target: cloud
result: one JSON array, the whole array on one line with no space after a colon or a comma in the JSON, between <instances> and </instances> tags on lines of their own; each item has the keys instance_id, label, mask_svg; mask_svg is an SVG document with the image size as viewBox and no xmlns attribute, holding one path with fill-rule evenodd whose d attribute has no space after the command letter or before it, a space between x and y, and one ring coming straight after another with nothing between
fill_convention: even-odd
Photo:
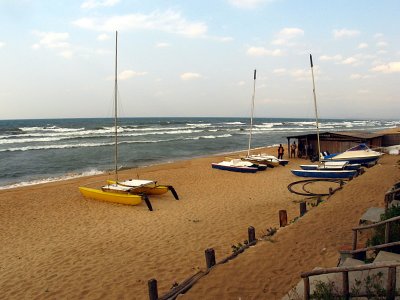
<instances>
[{"instance_id":1,"label":"cloud","mask_svg":"<svg viewBox=\"0 0 400 300\"><path fill-rule=\"evenodd\" d=\"M379 42L375 45L380 48L387 47L388 44L386 42L382 41L380 42Z\"/></svg>"},{"instance_id":2,"label":"cloud","mask_svg":"<svg viewBox=\"0 0 400 300\"><path fill-rule=\"evenodd\" d=\"M98 7L110 7L116 5L121 0L105 0L101 1L91 0L87 0L83 2L80 7L84 9L92 9Z\"/></svg>"},{"instance_id":3,"label":"cloud","mask_svg":"<svg viewBox=\"0 0 400 300\"><path fill-rule=\"evenodd\" d=\"M361 63L360 60L355 57L349 57L345 59L340 62L341 64L350 65L357 65Z\"/></svg>"},{"instance_id":4,"label":"cloud","mask_svg":"<svg viewBox=\"0 0 400 300\"><path fill-rule=\"evenodd\" d=\"M363 49L368 48L368 44L366 43L361 43L358 45L358 49Z\"/></svg>"},{"instance_id":5,"label":"cloud","mask_svg":"<svg viewBox=\"0 0 400 300\"><path fill-rule=\"evenodd\" d=\"M107 34L101 34L97 36L97 40L102 41L104 41L110 39L110 36Z\"/></svg>"},{"instance_id":6,"label":"cloud","mask_svg":"<svg viewBox=\"0 0 400 300\"><path fill-rule=\"evenodd\" d=\"M228 0L229 3L234 6L239 8L248 9L253 9L265 3L272 2L274 2L274 0Z\"/></svg>"},{"instance_id":7,"label":"cloud","mask_svg":"<svg viewBox=\"0 0 400 300\"><path fill-rule=\"evenodd\" d=\"M247 54L250 56L280 56L283 54L281 50L280 49L270 50L267 49L263 47L249 47L247 50Z\"/></svg>"},{"instance_id":8,"label":"cloud","mask_svg":"<svg viewBox=\"0 0 400 300\"><path fill-rule=\"evenodd\" d=\"M300 37L304 35L304 30L303 30L299 28L284 28L277 34L277 38L271 42L274 45L284 45L291 46L295 44L291 41L294 39L298 37Z\"/></svg>"},{"instance_id":9,"label":"cloud","mask_svg":"<svg viewBox=\"0 0 400 300\"><path fill-rule=\"evenodd\" d=\"M361 33L357 30L342 29L338 30L337 29L333 30L334 39L346 38L355 37L353 36L357 36Z\"/></svg>"},{"instance_id":10,"label":"cloud","mask_svg":"<svg viewBox=\"0 0 400 300\"><path fill-rule=\"evenodd\" d=\"M55 32L42 32L34 31L34 34L40 38L39 42L33 45L33 49L38 49L42 47L47 48L69 48L70 46L69 42L68 41L69 37L69 33L63 32L59 33Z\"/></svg>"},{"instance_id":11,"label":"cloud","mask_svg":"<svg viewBox=\"0 0 400 300\"><path fill-rule=\"evenodd\" d=\"M70 43L69 42L69 33L63 32L44 32L34 31L33 33L40 38L38 42L32 45L32 49L37 50L42 49L40 48L51 49L57 51L59 56L66 58L70 58L73 56L74 52Z\"/></svg>"},{"instance_id":12,"label":"cloud","mask_svg":"<svg viewBox=\"0 0 400 300\"><path fill-rule=\"evenodd\" d=\"M366 79L372 77L369 75L355 74L351 74L350 77L350 79L355 80L362 79Z\"/></svg>"},{"instance_id":13,"label":"cloud","mask_svg":"<svg viewBox=\"0 0 400 300\"><path fill-rule=\"evenodd\" d=\"M238 86L243 86L247 83L244 81L239 81L238 84Z\"/></svg>"},{"instance_id":14,"label":"cloud","mask_svg":"<svg viewBox=\"0 0 400 300\"><path fill-rule=\"evenodd\" d=\"M140 13L108 17L90 17L78 19L72 22L73 24L79 27L91 30L107 32L113 32L116 30L156 30L183 35L189 37L205 37L207 30L208 30L207 25L202 22L196 22L190 21L183 17L180 12L176 12L171 10L168 10L163 12L155 11L149 14L140 14Z\"/></svg>"},{"instance_id":15,"label":"cloud","mask_svg":"<svg viewBox=\"0 0 400 300\"><path fill-rule=\"evenodd\" d=\"M163 48L170 47L170 44L168 43L162 42L160 42L156 44L156 47L159 48Z\"/></svg>"},{"instance_id":16,"label":"cloud","mask_svg":"<svg viewBox=\"0 0 400 300\"><path fill-rule=\"evenodd\" d=\"M389 74L390 73L396 73L400 72L400 61L396 61L398 62L391 62L387 64L383 64L376 66L375 67L371 69L371 71L383 73Z\"/></svg>"},{"instance_id":17,"label":"cloud","mask_svg":"<svg viewBox=\"0 0 400 300\"><path fill-rule=\"evenodd\" d=\"M191 80L203 78L202 77L200 74L197 73L187 72L180 75L180 77L181 79L186 81Z\"/></svg>"},{"instance_id":18,"label":"cloud","mask_svg":"<svg viewBox=\"0 0 400 300\"><path fill-rule=\"evenodd\" d=\"M284 68L277 68L279 69L274 69L273 72L275 74L281 75L285 74L287 70Z\"/></svg>"},{"instance_id":19,"label":"cloud","mask_svg":"<svg viewBox=\"0 0 400 300\"><path fill-rule=\"evenodd\" d=\"M134 77L143 76L147 74L147 72L138 72L131 70L126 70L119 73L118 78L121 80L126 80Z\"/></svg>"},{"instance_id":20,"label":"cloud","mask_svg":"<svg viewBox=\"0 0 400 300\"><path fill-rule=\"evenodd\" d=\"M336 55L332 56L326 55L321 55L319 58L320 61L340 61L344 58L340 55Z\"/></svg>"},{"instance_id":21,"label":"cloud","mask_svg":"<svg viewBox=\"0 0 400 300\"><path fill-rule=\"evenodd\" d=\"M5 45L5 43L4 42L0 42L0 48L4 47Z\"/></svg>"}]
</instances>

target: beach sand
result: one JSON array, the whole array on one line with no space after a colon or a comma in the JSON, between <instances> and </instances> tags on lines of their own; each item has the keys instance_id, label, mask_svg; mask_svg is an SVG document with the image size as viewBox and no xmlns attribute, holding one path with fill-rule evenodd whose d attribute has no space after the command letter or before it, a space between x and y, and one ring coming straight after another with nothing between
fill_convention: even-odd
<instances>
[{"instance_id":1,"label":"beach sand","mask_svg":"<svg viewBox=\"0 0 400 300\"><path fill-rule=\"evenodd\" d=\"M296 168L307 160L293 158L287 167L279 167L254 174L243 174L212 169L209 163L222 161L225 156L215 156L122 171L119 178L136 178L157 180L161 184L173 185L181 198L177 202L170 193L151 197L154 212L149 211L144 203L138 206L126 206L82 198L78 190L81 185L100 186L110 176L102 175L9 190L0 191L0 240L1 244L0 293L3 299L148 299L147 280L157 278L160 296L168 292L175 282L180 283L200 270L205 270L204 249L215 248L217 262L232 253L231 246L247 240L247 227L254 226L258 238L270 227L279 227L278 210L287 210L290 221L299 215L299 201L305 197L292 194L287 189L287 184L301 179L291 174L290 168ZM351 242L351 227L357 225L359 217L369 206L383 206L384 192L400 178L399 157L385 155L378 164L347 184L327 201L309 211L304 217L287 227L280 229L271 242L263 241L241 254L235 259L214 269L180 299L278 299L300 280L300 272L310 270L317 266L335 266L338 258L337 250L340 245ZM276 148L267 148L262 151L276 155Z\"/></svg>"}]
</instances>

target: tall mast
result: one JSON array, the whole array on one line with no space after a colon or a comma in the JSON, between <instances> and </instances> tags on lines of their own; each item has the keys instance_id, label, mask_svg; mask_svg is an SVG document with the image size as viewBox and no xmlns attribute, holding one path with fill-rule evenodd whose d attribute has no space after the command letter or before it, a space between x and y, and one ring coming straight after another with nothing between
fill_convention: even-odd
<instances>
[{"instance_id":1,"label":"tall mast","mask_svg":"<svg viewBox=\"0 0 400 300\"><path fill-rule=\"evenodd\" d=\"M318 114L316 98L315 85L313 67L313 63L312 56L310 53L310 60L312 77L313 87L314 103L316 122L317 135L318 149L318 161L320 161L320 152L321 154L320 146L319 127Z\"/></svg>"},{"instance_id":2,"label":"tall mast","mask_svg":"<svg viewBox=\"0 0 400 300\"><path fill-rule=\"evenodd\" d=\"M254 75L253 92L252 99L251 112L250 127L250 131L249 140L247 156L251 155L250 154L251 146L252 137L253 119L254 109L255 93L256 75L256 68L254 71Z\"/></svg>"},{"instance_id":3,"label":"tall mast","mask_svg":"<svg viewBox=\"0 0 400 300\"><path fill-rule=\"evenodd\" d=\"M118 90L117 73L117 47L118 33L116 30L115 49L115 82L114 93L115 91L114 98L114 117L115 137L115 181L117 184L118 180L118 165L117 167L118 161L118 146L117 129L118 123L117 125L117 120L118 116L117 111L118 106L117 105Z\"/></svg>"}]
</instances>

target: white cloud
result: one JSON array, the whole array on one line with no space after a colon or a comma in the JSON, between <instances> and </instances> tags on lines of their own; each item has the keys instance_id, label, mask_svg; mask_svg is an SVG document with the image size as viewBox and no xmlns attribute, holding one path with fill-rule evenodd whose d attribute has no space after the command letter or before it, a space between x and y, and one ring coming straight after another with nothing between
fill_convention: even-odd
<instances>
[{"instance_id":1,"label":"white cloud","mask_svg":"<svg viewBox=\"0 0 400 300\"><path fill-rule=\"evenodd\" d=\"M155 11L149 14L132 14L102 18L91 17L78 19L73 22L73 24L79 27L96 31L113 32L116 30L157 30L192 37L205 37L207 30L207 25L202 22L197 22L189 21L180 14L182 13L169 10L163 12Z\"/></svg>"},{"instance_id":2,"label":"white cloud","mask_svg":"<svg viewBox=\"0 0 400 300\"><path fill-rule=\"evenodd\" d=\"M368 48L368 44L366 43L361 43L358 45L358 49L363 49Z\"/></svg>"},{"instance_id":3,"label":"white cloud","mask_svg":"<svg viewBox=\"0 0 400 300\"><path fill-rule=\"evenodd\" d=\"M263 47L249 47L247 50L247 54L250 56L280 56L283 54L281 50L280 49L270 50L267 49Z\"/></svg>"},{"instance_id":4,"label":"white cloud","mask_svg":"<svg viewBox=\"0 0 400 300\"><path fill-rule=\"evenodd\" d=\"M286 73L287 70L284 68L277 68L279 69L274 69L273 72L275 74L281 75Z\"/></svg>"},{"instance_id":5,"label":"white cloud","mask_svg":"<svg viewBox=\"0 0 400 300\"><path fill-rule=\"evenodd\" d=\"M388 44L386 42L382 41L380 43L379 41L376 45L377 47L382 48L387 46Z\"/></svg>"},{"instance_id":6,"label":"white cloud","mask_svg":"<svg viewBox=\"0 0 400 300\"><path fill-rule=\"evenodd\" d=\"M387 64L383 64L376 66L375 67L371 69L371 71L383 73L396 73L400 72L400 61L396 62L391 62Z\"/></svg>"},{"instance_id":7,"label":"white cloud","mask_svg":"<svg viewBox=\"0 0 400 300\"><path fill-rule=\"evenodd\" d=\"M336 29L334 31L333 29L333 34L336 39L343 38L348 38L356 36L357 36L361 33L357 30L341 29L340 30Z\"/></svg>"},{"instance_id":8,"label":"white cloud","mask_svg":"<svg viewBox=\"0 0 400 300\"><path fill-rule=\"evenodd\" d=\"M180 75L180 77L181 79L186 81L189 80L199 79L203 77L199 74L197 73L187 72Z\"/></svg>"},{"instance_id":9,"label":"white cloud","mask_svg":"<svg viewBox=\"0 0 400 300\"><path fill-rule=\"evenodd\" d=\"M126 70L119 73L118 78L121 80L126 80L134 77L143 76L147 74L147 72L138 72L131 70Z\"/></svg>"},{"instance_id":10,"label":"white cloud","mask_svg":"<svg viewBox=\"0 0 400 300\"><path fill-rule=\"evenodd\" d=\"M81 8L86 9L92 9L98 7L110 7L115 5L120 1L118 0L105 0L101 1L91 0L86 0L81 4Z\"/></svg>"},{"instance_id":11,"label":"white cloud","mask_svg":"<svg viewBox=\"0 0 400 300\"><path fill-rule=\"evenodd\" d=\"M375 39L378 39L383 37L384 35L381 33L376 33L374 36Z\"/></svg>"},{"instance_id":12,"label":"white cloud","mask_svg":"<svg viewBox=\"0 0 400 300\"><path fill-rule=\"evenodd\" d=\"M35 35L40 37L40 38L39 42L33 45L32 47L36 49L41 48L39 47L50 48L69 48L70 46L69 42L68 41L69 37L69 33L61 32L62 33L52 32L42 32L34 31Z\"/></svg>"},{"instance_id":13,"label":"white cloud","mask_svg":"<svg viewBox=\"0 0 400 300\"><path fill-rule=\"evenodd\" d=\"M349 57L341 61L341 64L351 65L355 65L360 63L360 62L357 58L353 57Z\"/></svg>"},{"instance_id":14,"label":"white cloud","mask_svg":"<svg viewBox=\"0 0 400 300\"><path fill-rule=\"evenodd\" d=\"M350 79L355 80L362 79L366 79L372 77L369 75L364 75L356 73L357 74L352 74L350 75Z\"/></svg>"},{"instance_id":15,"label":"white cloud","mask_svg":"<svg viewBox=\"0 0 400 300\"><path fill-rule=\"evenodd\" d=\"M249 9L253 9L265 3L269 2L273 2L273 0L228 0L229 3L234 6L240 8Z\"/></svg>"},{"instance_id":16,"label":"white cloud","mask_svg":"<svg viewBox=\"0 0 400 300\"><path fill-rule=\"evenodd\" d=\"M73 51L71 50L65 50L63 51L62 51L58 54L61 56L68 59L72 57L73 55Z\"/></svg>"},{"instance_id":17,"label":"white cloud","mask_svg":"<svg viewBox=\"0 0 400 300\"><path fill-rule=\"evenodd\" d=\"M74 52L70 43L69 42L69 33L63 32L44 32L34 31L33 33L41 39L36 43L31 46L33 50L38 50L42 48L48 49L52 49L58 52L58 55L65 58L70 58L73 56Z\"/></svg>"},{"instance_id":18,"label":"white cloud","mask_svg":"<svg viewBox=\"0 0 400 300\"><path fill-rule=\"evenodd\" d=\"M238 81L238 86L243 86L247 83L244 81L240 81L239 83Z\"/></svg>"},{"instance_id":19,"label":"white cloud","mask_svg":"<svg viewBox=\"0 0 400 300\"><path fill-rule=\"evenodd\" d=\"M97 40L102 41L104 41L110 39L110 36L107 34L101 34L97 36Z\"/></svg>"},{"instance_id":20,"label":"white cloud","mask_svg":"<svg viewBox=\"0 0 400 300\"><path fill-rule=\"evenodd\" d=\"M358 90L357 93L360 94L368 94L371 92L369 90L365 89L360 89L362 90Z\"/></svg>"},{"instance_id":21,"label":"white cloud","mask_svg":"<svg viewBox=\"0 0 400 300\"><path fill-rule=\"evenodd\" d=\"M156 44L156 47L159 48L163 48L170 47L170 44L168 43L162 42L160 42Z\"/></svg>"},{"instance_id":22,"label":"white cloud","mask_svg":"<svg viewBox=\"0 0 400 300\"><path fill-rule=\"evenodd\" d=\"M331 56L327 55L321 55L319 58L320 61L340 61L344 58L342 56L338 54L338 55Z\"/></svg>"},{"instance_id":23,"label":"white cloud","mask_svg":"<svg viewBox=\"0 0 400 300\"><path fill-rule=\"evenodd\" d=\"M294 39L298 37L300 37L304 35L304 30L303 30L299 28L284 28L277 34L277 38L271 42L274 45L284 45L291 46L295 44L291 41Z\"/></svg>"},{"instance_id":24,"label":"white cloud","mask_svg":"<svg viewBox=\"0 0 400 300\"><path fill-rule=\"evenodd\" d=\"M4 42L0 42L0 48L4 47L5 45L5 43Z\"/></svg>"}]
</instances>

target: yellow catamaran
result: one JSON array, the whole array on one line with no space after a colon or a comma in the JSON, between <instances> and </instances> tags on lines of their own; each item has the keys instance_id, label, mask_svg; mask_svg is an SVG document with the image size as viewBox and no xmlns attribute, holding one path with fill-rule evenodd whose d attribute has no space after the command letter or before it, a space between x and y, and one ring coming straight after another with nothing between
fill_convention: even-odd
<instances>
[{"instance_id":1,"label":"yellow catamaran","mask_svg":"<svg viewBox=\"0 0 400 300\"><path fill-rule=\"evenodd\" d=\"M117 122L118 118L117 109L118 84L117 75L117 50L118 32L116 32L116 40L115 47L116 51L115 60L115 84L114 107L115 149L115 176L114 180L108 180L106 185L98 189L86 187L79 187L80 192L84 197L98 200L130 205L139 205L144 200L149 210L152 210L152 206L147 196L148 195L157 195L166 193L167 191L171 191L175 198L178 200L178 196L175 190L172 186L162 185L158 185L155 181L143 180L126 180L119 183L118 176L118 139L117 130L118 126Z\"/></svg>"}]
</instances>

